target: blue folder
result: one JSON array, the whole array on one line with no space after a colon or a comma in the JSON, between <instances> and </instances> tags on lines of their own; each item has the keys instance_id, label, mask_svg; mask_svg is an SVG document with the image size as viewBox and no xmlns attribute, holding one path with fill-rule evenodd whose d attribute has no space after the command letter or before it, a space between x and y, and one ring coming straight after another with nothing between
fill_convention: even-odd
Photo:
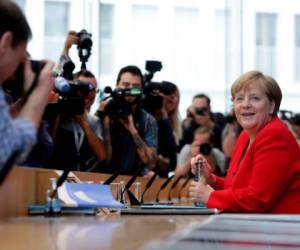
<instances>
[{"instance_id":1,"label":"blue folder","mask_svg":"<svg viewBox=\"0 0 300 250\"><path fill-rule=\"evenodd\" d=\"M72 207L93 208L125 208L124 204L120 203L119 201L115 200L112 194L111 187L108 185L97 184L77 183L66 183L58 189L58 197L62 202L62 206Z\"/></svg>"}]
</instances>

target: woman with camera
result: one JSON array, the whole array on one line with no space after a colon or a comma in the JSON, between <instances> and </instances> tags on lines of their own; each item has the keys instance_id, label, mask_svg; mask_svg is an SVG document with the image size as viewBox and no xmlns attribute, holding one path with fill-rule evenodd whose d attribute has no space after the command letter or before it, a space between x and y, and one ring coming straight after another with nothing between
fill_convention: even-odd
<instances>
[{"instance_id":1,"label":"woman with camera","mask_svg":"<svg viewBox=\"0 0 300 250\"><path fill-rule=\"evenodd\" d=\"M240 76L232 86L231 91L235 114L237 119L243 130L238 139L233 152L229 168L225 178L218 177L213 174L210 165L201 154L198 155L191 160L192 171L194 172L197 161L201 159L205 162L201 171L207 183L197 182L192 182L189 189L189 193L192 200L202 202L208 207L231 212L266 213L300 213L300 149L295 139L284 123L276 116L279 109L282 97L281 91L276 81L270 77L265 75L258 71L250 71Z\"/></svg>"}]
</instances>

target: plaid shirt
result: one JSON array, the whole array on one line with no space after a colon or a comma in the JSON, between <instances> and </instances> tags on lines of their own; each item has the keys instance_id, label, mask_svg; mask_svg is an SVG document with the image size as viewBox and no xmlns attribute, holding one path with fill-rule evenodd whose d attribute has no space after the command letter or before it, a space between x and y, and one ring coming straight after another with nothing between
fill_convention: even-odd
<instances>
[{"instance_id":1,"label":"plaid shirt","mask_svg":"<svg viewBox=\"0 0 300 250\"><path fill-rule=\"evenodd\" d=\"M9 112L9 108L5 100L5 95L2 89L0 87L0 170L4 165L13 153L18 152L18 162L23 161L29 152L30 152L31 148L36 141L36 129L33 125L29 120L23 118L19 118L13 119Z\"/></svg>"}]
</instances>

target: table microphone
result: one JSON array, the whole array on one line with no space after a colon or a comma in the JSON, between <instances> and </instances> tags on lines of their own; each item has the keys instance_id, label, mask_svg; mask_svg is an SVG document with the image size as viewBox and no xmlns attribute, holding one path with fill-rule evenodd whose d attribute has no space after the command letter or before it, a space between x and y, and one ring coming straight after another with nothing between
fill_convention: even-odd
<instances>
[{"instance_id":1,"label":"table microphone","mask_svg":"<svg viewBox=\"0 0 300 250\"><path fill-rule=\"evenodd\" d=\"M143 205L144 201L144 195L147 190L152 186L152 184L158 175L158 172L155 172L154 174L147 183L143 192L141 196L141 202Z\"/></svg>"},{"instance_id":2,"label":"table microphone","mask_svg":"<svg viewBox=\"0 0 300 250\"><path fill-rule=\"evenodd\" d=\"M120 174L122 171L122 170L120 167L116 172L109 177L104 183L103 181L103 184L108 185L112 183Z\"/></svg>"},{"instance_id":3,"label":"table microphone","mask_svg":"<svg viewBox=\"0 0 300 250\"><path fill-rule=\"evenodd\" d=\"M184 176L180 175L173 183L170 189L169 188L168 200L171 201L171 192L177 185L182 178Z\"/></svg>"},{"instance_id":4,"label":"table microphone","mask_svg":"<svg viewBox=\"0 0 300 250\"><path fill-rule=\"evenodd\" d=\"M129 189L132 185L138 176L140 175L144 168L144 166L141 166L134 174L129 180L125 186L124 190L122 190L121 195L121 200L120 202L124 203L123 197L125 192L127 192L129 200L131 205L137 206L141 205L141 204L134 195Z\"/></svg>"},{"instance_id":5,"label":"table microphone","mask_svg":"<svg viewBox=\"0 0 300 250\"><path fill-rule=\"evenodd\" d=\"M161 186L158 192L157 193L156 198L156 202L159 203L159 195L160 193L168 184L174 177L175 176L174 173L170 176L166 179L166 180Z\"/></svg>"},{"instance_id":6,"label":"table microphone","mask_svg":"<svg viewBox=\"0 0 300 250\"><path fill-rule=\"evenodd\" d=\"M54 211L53 205L53 201L56 195L57 195L58 189L67 179L68 175L70 172L70 170L64 170L61 176L57 179L55 189L50 192L49 197L50 198L49 205L49 209L47 212L45 209L46 215L51 216L56 215L61 210L57 211Z\"/></svg>"}]
</instances>

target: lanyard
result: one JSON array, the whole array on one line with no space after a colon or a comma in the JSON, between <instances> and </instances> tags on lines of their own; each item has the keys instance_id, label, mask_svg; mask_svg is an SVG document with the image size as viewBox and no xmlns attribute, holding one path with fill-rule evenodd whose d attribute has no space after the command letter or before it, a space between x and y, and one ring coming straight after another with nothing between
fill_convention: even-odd
<instances>
[{"instance_id":1,"label":"lanyard","mask_svg":"<svg viewBox=\"0 0 300 250\"><path fill-rule=\"evenodd\" d=\"M74 135L75 145L77 153L77 156L81 155L80 154L80 149L82 145L84 138L84 134L82 130L78 126L75 122L72 122L72 128ZM78 171L80 167L79 162L78 161L77 165Z\"/></svg>"}]
</instances>

